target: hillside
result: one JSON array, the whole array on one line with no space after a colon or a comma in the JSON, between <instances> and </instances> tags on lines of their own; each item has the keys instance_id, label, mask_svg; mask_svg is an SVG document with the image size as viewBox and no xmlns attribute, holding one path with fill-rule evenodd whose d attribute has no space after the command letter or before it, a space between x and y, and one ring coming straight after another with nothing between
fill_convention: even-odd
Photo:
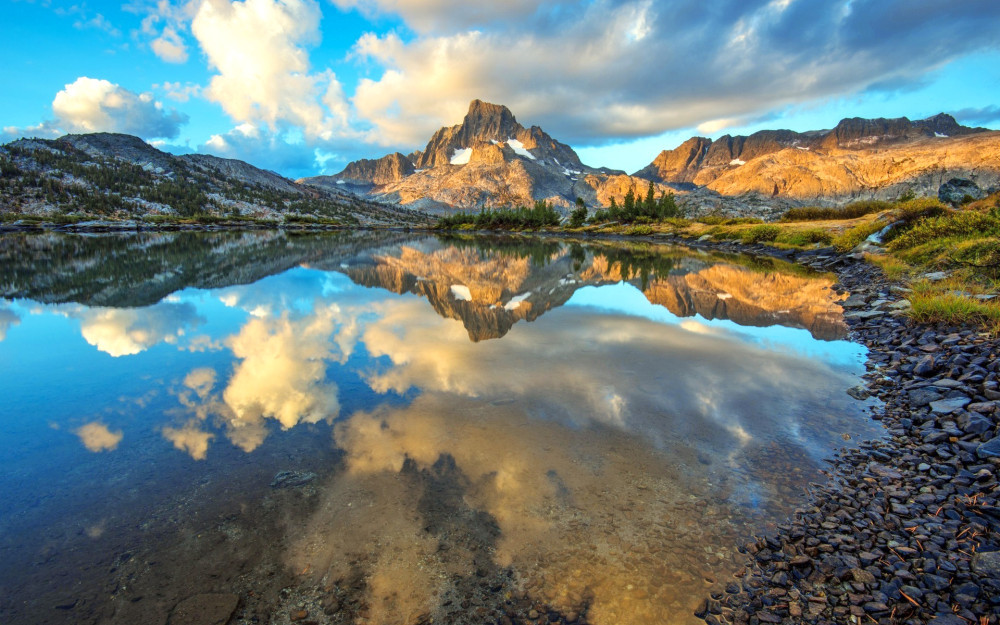
<instances>
[{"instance_id":1,"label":"hillside","mask_svg":"<svg viewBox=\"0 0 1000 625\"><path fill-rule=\"evenodd\" d=\"M308 187L237 160L199 154L177 156L158 150L136 137L121 134L99 133L65 136L54 140L22 139L0 146L0 213L9 218L24 215L68 215L123 218L208 215L263 219L297 218L349 225L404 224L426 223L427 217L409 210L368 200L340 190Z\"/></svg>"}]
</instances>

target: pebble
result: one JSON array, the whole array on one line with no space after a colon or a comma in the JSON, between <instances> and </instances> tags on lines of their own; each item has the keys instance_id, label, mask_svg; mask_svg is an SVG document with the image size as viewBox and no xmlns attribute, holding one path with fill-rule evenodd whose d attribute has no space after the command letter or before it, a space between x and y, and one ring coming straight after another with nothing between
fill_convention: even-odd
<instances>
[{"instance_id":1,"label":"pebble","mask_svg":"<svg viewBox=\"0 0 1000 625\"><path fill-rule=\"evenodd\" d=\"M904 316L871 309L876 305L897 312L906 308L898 296L908 291L887 281L877 268L826 248L783 256L815 269L838 271L838 292L851 291L843 305L852 339L869 347L867 386L848 391L853 398L876 397L883 403L872 414L886 427L886 437L838 452L827 471L828 482L812 485L811 499L772 536L750 538L745 550L749 559L736 581L736 593L717 591L696 615L707 623L739 625L774 623L821 625L870 622L915 625L955 625L984 622L1000 625L1000 410L1000 342L973 329L916 323ZM930 280L947 278L947 271L924 276ZM769 249L758 245L749 251L766 255Z\"/></svg>"}]
</instances>

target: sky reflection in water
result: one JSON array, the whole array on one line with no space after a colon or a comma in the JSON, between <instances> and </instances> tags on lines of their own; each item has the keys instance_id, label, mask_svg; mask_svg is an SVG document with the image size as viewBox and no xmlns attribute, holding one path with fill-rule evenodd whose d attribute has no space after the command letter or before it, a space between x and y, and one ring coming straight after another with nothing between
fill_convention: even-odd
<instances>
[{"instance_id":1,"label":"sky reflection in water","mask_svg":"<svg viewBox=\"0 0 1000 625\"><path fill-rule=\"evenodd\" d=\"M368 601L375 622L408 622L438 606L452 574L466 572L476 558L460 549L442 552L418 503L429 494L426 475L442 476L460 487L463 503L498 531L487 548L497 566L511 566L532 596L569 612L586 606L592 623L688 622L707 575L720 575L733 566L735 537L801 501L802 488L844 435L876 436L845 389L857 384L864 349L842 340L821 341L844 333L828 279L761 272L747 266L673 251L672 262L633 272L620 259L629 251L549 244L519 253L508 245L453 246L432 238L345 253L311 254L294 267L244 285L180 289L150 305L128 308L14 299L0 303L0 392L7 399L0 459L19 478L0 518L23 537L44 528L18 525L16 507L50 480L53 469L80 461L80 453L153 461L179 454L210 464L222 445L248 452L285 444L281 433L305 424L321 424L343 456L320 490L321 502L308 521L290 529L286 565L328 581L365 569ZM55 497L88 497L87 483L56 479ZM769 318L803 326L764 325Z\"/></svg>"}]
</instances>

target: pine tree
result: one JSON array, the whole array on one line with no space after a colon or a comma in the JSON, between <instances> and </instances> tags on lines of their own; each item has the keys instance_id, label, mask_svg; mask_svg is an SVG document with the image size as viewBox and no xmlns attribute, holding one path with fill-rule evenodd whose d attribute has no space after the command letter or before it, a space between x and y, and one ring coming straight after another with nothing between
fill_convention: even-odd
<instances>
[{"instance_id":1,"label":"pine tree","mask_svg":"<svg viewBox=\"0 0 1000 625\"><path fill-rule=\"evenodd\" d=\"M651 217L656 216L656 212L657 205L656 203L654 186L652 181L650 181L647 190L643 204L643 208L642 213Z\"/></svg>"}]
</instances>

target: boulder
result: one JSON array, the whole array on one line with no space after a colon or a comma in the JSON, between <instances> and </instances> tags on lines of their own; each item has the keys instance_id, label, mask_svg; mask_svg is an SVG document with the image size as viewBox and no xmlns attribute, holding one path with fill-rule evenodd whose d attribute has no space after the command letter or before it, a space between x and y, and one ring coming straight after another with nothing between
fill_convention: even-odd
<instances>
[{"instance_id":1,"label":"boulder","mask_svg":"<svg viewBox=\"0 0 1000 625\"><path fill-rule=\"evenodd\" d=\"M938 192L938 197L941 202L956 206L960 205L968 201L967 198L974 200L982 199L988 194L974 182L970 180L962 178L952 178L940 186Z\"/></svg>"}]
</instances>

